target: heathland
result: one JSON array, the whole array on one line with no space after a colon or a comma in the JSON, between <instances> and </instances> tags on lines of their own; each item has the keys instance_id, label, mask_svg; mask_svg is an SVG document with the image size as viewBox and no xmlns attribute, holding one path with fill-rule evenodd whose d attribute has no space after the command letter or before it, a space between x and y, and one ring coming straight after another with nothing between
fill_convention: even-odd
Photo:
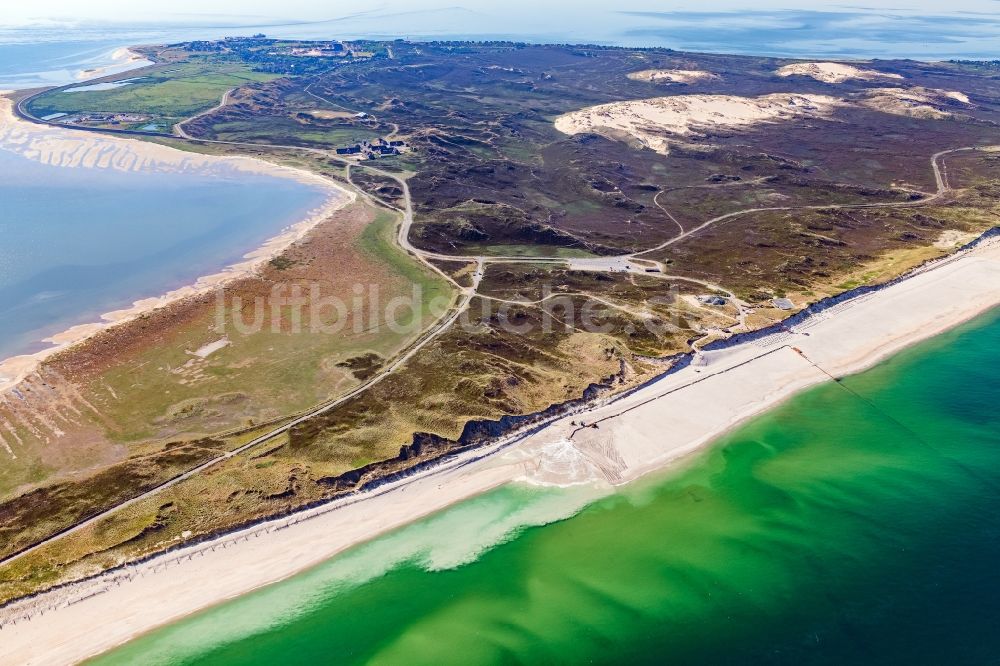
<instances>
[{"instance_id":1,"label":"heathland","mask_svg":"<svg viewBox=\"0 0 1000 666\"><path fill-rule=\"evenodd\" d=\"M226 285L221 300L230 327L219 333L217 294L191 297L100 333L49 358L0 404L1 435L10 452L0 483L0 597L9 599L196 539L344 495L395 473L485 442L553 405L630 388L668 369L686 351L776 322L824 297L889 280L974 238L996 224L1000 174L1000 85L976 64L879 61L853 66L654 50L488 43L310 43L236 39L140 49L155 65L122 77L127 83L99 90L53 89L19 99L20 114L86 132L108 132L205 154L252 156L319 174L361 194L254 275ZM336 333L312 327L320 308L287 303L293 289L350 304ZM382 305L399 296L417 306L406 327L387 327ZM231 317L254 320L252 302L278 298L251 332L237 331Z\"/></svg>"}]
</instances>

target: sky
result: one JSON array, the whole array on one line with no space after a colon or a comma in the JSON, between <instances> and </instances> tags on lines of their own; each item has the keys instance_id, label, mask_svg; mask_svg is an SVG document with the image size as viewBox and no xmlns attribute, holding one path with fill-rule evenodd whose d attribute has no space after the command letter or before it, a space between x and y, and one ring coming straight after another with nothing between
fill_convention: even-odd
<instances>
[{"instance_id":1,"label":"sky","mask_svg":"<svg viewBox=\"0 0 1000 666\"><path fill-rule=\"evenodd\" d=\"M37 30L48 30L50 40L106 38L110 23L128 26L129 34L117 33L125 43L143 43L263 32L272 37L328 39L505 39L542 43L586 43L666 47L684 50L795 56L904 57L924 59L973 58L1000 59L1000 0L719 0L564 0L544 2L537 0L311 0L172 0L160 3L126 2L119 0L48 0L36 3L7 1L0 15L0 45L40 38ZM24 35L26 26L36 30L33 36Z\"/></svg>"},{"instance_id":2,"label":"sky","mask_svg":"<svg viewBox=\"0 0 1000 666\"><path fill-rule=\"evenodd\" d=\"M47 0L41 3L6 2L0 17L0 24L15 25L49 20L206 22L217 21L313 21L346 17L366 12L420 12L428 10L467 10L471 23L496 19L540 17L558 21L563 9L571 9L570 14L594 15L612 8L623 11L647 11L668 12L704 10L709 6L701 0L619 0L610 4L605 0L567 0L543 3L525 0L443 0L354 0L350 2L322 0L171 0L165 3L124 2L120 0ZM711 3L712 11L766 12L776 10L820 10L843 11L858 10L914 13L953 14L967 12L1000 13L999 0L901 0L768 0L716 0Z\"/></svg>"}]
</instances>

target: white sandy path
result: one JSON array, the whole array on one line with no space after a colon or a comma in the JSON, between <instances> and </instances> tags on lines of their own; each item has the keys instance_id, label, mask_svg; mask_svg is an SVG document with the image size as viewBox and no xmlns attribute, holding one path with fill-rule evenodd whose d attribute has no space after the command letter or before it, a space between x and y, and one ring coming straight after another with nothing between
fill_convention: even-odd
<instances>
[{"instance_id":1,"label":"white sandy path","mask_svg":"<svg viewBox=\"0 0 1000 666\"><path fill-rule=\"evenodd\" d=\"M796 75L806 76L826 83L842 83L849 80L867 80L890 79L902 80L904 77L898 74L881 72L876 70L860 68L856 66L843 63L829 62L808 62L791 64L780 68L775 72L778 76L785 77Z\"/></svg>"},{"instance_id":2,"label":"white sandy path","mask_svg":"<svg viewBox=\"0 0 1000 666\"><path fill-rule=\"evenodd\" d=\"M1000 304L1000 243L994 241L940 263L884 290L849 301L809 320L800 328L810 334L782 334L705 355L705 363L689 366L620 400L563 418L526 439L461 456L446 466L397 482L378 491L300 515L312 517L293 523L278 520L279 530L256 529L155 559L129 572L132 580L117 579L111 574L1 610L0 664L67 664L111 648L152 628L303 570L346 548L492 488L518 480L545 483L591 482L606 488L663 467L701 447L740 422L829 377L792 349L792 345L835 375L856 372L913 343L939 333ZM578 430L569 421L601 422L599 428ZM8 624L26 611L35 613L33 619ZM38 608L59 606L38 616Z\"/></svg>"},{"instance_id":3,"label":"white sandy path","mask_svg":"<svg viewBox=\"0 0 1000 666\"><path fill-rule=\"evenodd\" d=\"M668 151L670 134L675 138L715 129L746 128L759 124L827 116L836 108L846 103L831 96L785 93L775 93L758 97L745 97L729 95L686 95L614 102L586 108L559 116L555 121L555 129L570 135L582 133L616 131L625 133L638 139L644 145L665 155Z\"/></svg>"},{"instance_id":4,"label":"white sandy path","mask_svg":"<svg viewBox=\"0 0 1000 666\"><path fill-rule=\"evenodd\" d=\"M0 96L0 148L49 165L71 168L94 168L165 173L183 172L204 175L234 173L263 174L292 179L325 188L330 194L322 205L306 214L301 221L288 227L245 256L241 262L226 267L219 273L201 277L194 283L161 295L135 301L131 307L102 315L102 321L77 326L46 339L53 346L35 354L0 359L0 392L10 389L35 370L40 362L55 352L82 341L107 327L129 321L144 313L191 296L208 292L234 280L254 274L261 266L299 240L316 225L356 198L356 194L338 186L328 179L306 171L278 165L255 158L202 155L138 140L29 123L15 117L11 100Z\"/></svg>"}]
</instances>

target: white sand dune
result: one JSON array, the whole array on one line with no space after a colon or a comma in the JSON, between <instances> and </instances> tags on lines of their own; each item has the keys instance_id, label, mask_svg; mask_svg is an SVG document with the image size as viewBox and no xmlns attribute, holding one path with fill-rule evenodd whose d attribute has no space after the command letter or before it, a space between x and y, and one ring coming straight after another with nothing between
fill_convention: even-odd
<instances>
[{"instance_id":1,"label":"white sand dune","mask_svg":"<svg viewBox=\"0 0 1000 666\"><path fill-rule=\"evenodd\" d=\"M836 108L845 104L841 99L820 95L803 95L792 93L776 93L757 97L745 97L730 95L686 95L616 102L590 107L559 116L555 121L555 127L564 134L597 133L604 134L622 132L636 139L645 146L665 154L669 152L669 139L702 133L716 129L745 129L761 124L827 116Z\"/></svg>"},{"instance_id":2,"label":"white sand dune","mask_svg":"<svg viewBox=\"0 0 1000 666\"><path fill-rule=\"evenodd\" d=\"M699 70L667 69L651 69L633 72L627 75L628 79L656 84L663 83L674 83L689 84L701 81L716 80L720 80L720 76L710 72Z\"/></svg>"},{"instance_id":3,"label":"white sand dune","mask_svg":"<svg viewBox=\"0 0 1000 666\"><path fill-rule=\"evenodd\" d=\"M954 117L954 110L973 105L966 94L956 91L947 91L922 87L903 88L878 88L867 91L861 105L884 113L925 119L945 119Z\"/></svg>"},{"instance_id":4,"label":"white sand dune","mask_svg":"<svg viewBox=\"0 0 1000 666\"><path fill-rule=\"evenodd\" d=\"M563 114L555 119L554 124L557 130L569 135L593 133L619 139L625 136L645 147L667 155L672 142L677 142L686 137L697 138L715 130L747 130L761 124L800 121L804 119L827 118L838 108L861 107L885 113L928 119L945 119L954 117L954 110L973 105L965 93L917 87L887 87L872 89L844 98L813 94L777 93L755 97L710 94L680 95L606 103Z\"/></svg>"},{"instance_id":5,"label":"white sand dune","mask_svg":"<svg viewBox=\"0 0 1000 666\"><path fill-rule=\"evenodd\" d=\"M349 547L499 485L520 481L548 484L590 483L597 494L666 466L707 444L725 431L811 385L866 368L902 348L939 333L1000 304L1000 242L992 241L933 264L882 290L844 302L784 332L703 355L698 361L621 399L562 418L524 439L501 442L366 494L170 554L135 567L108 574L0 610L2 624L0 664L69 664L109 649L155 627L310 567ZM598 423L598 427L580 429L573 422Z\"/></svg>"},{"instance_id":6,"label":"white sand dune","mask_svg":"<svg viewBox=\"0 0 1000 666\"><path fill-rule=\"evenodd\" d=\"M125 138L25 122L14 116L12 103L0 93L0 148L42 163L67 168L89 168L166 173L186 172L206 175L232 172L264 174L293 179L328 189L330 195L321 206L307 213L302 221L290 226L236 263L215 274L201 277L194 283L157 296L135 301L131 307L103 314L100 322L80 325L46 339L53 346L35 354L0 359L0 392L9 390L34 371L45 358L58 351L83 341L100 330L132 320L145 313L191 296L213 290L233 280L254 274L258 269L302 237L316 225L356 198L355 194L311 172L278 165L255 158L218 156L189 153L161 145Z\"/></svg>"},{"instance_id":7,"label":"white sand dune","mask_svg":"<svg viewBox=\"0 0 1000 666\"><path fill-rule=\"evenodd\" d=\"M870 69L864 69L848 64L832 62L807 62L787 65L776 70L776 74L782 77L797 76L806 76L827 83L842 83L849 80L903 79L904 77L898 74L881 72Z\"/></svg>"}]
</instances>

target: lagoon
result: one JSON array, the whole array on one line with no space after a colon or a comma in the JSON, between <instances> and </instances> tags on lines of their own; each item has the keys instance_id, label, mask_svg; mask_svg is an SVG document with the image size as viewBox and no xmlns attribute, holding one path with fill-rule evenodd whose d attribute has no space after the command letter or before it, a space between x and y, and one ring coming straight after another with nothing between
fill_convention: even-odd
<instances>
[{"instance_id":1,"label":"lagoon","mask_svg":"<svg viewBox=\"0 0 1000 666\"><path fill-rule=\"evenodd\" d=\"M0 251L0 359L45 348L42 339L75 325L99 321L102 313L130 306L135 300L161 295L236 262L289 225L303 219L329 197L329 190L288 178L221 168L173 173L58 167L0 149Z\"/></svg>"}]
</instances>

